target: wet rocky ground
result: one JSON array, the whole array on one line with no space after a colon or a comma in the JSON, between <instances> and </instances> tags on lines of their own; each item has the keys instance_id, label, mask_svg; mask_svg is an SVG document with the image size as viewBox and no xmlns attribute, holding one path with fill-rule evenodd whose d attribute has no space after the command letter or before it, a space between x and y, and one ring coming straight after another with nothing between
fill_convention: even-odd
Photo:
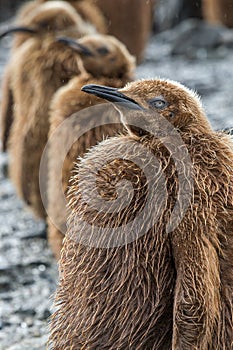
<instances>
[{"instance_id":1,"label":"wet rocky ground","mask_svg":"<svg viewBox=\"0 0 233 350\"><path fill-rule=\"evenodd\" d=\"M0 327L0 350L34 350L45 349L48 331L48 318L51 312L52 300L51 296L55 289L57 278L57 266L46 244L44 223L35 219L17 198L12 184L5 176L7 155L1 153L0 158L0 308L1 312ZM180 81L196 90L201 96L208 116L214 128L225 128L233 125L232 111L233 107L233 51L232 44L233 36L232 32L221 28L215 29L203 26L195 21L188 21L174 29L152 37L147 48L145 61L137 68L137 78L146 78L158 76ZM4 66L8 59L9 39L4 39L0 45L0 76L2 76Z\"/></svg>"}]
</instances>

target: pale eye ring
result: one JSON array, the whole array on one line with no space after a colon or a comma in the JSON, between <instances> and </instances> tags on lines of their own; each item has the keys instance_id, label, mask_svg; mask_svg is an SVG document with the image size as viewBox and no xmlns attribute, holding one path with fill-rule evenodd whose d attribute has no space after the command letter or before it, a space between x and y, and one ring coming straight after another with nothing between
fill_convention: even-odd
<instances>
[{"instance_id":1,"label":"pale eye ring","mask_svg":"<svg viewBox=\"0 0 233 350\"><path fill-rule=\"evenodd\" d=\"M159 109L163 109L167 107L168 105L168 104L163 98L157 97L158 98L154 98L148 101L149 105L154 108Z\"/></svg>"}]
</instances>

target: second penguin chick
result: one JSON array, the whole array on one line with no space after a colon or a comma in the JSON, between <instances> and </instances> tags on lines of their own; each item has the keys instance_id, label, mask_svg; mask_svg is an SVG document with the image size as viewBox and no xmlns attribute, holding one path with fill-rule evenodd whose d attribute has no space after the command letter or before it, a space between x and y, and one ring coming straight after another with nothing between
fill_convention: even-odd
<instances>
[{"instance_id":1,"label":"second penguin chick","mask_svg":"<svg viewBox=\"0 0 233 350\"><path fill-rule=\"evenodd\" d=\"M53 140L50 144L49 161L48 202L48 212L49 216L48 235L50 245L56 257L59 258L65 229L65 224L67 217L66 210L62 193L57 190L61 187L59 174L62 172L62 185L64 193L66 193L69 185L69 180L71 176L75 161L87 151L92 146L109 136L113 136L122 131L122 126L119 121L118 113L113 109L106 105L96 109L94 119L91 113L79 113L72 118L72 122L63 123L62 127L58 128L59 125L75 113L89 107L104 102L95 96L87 95L80 90L84 84L95 83L99 83L118 88L124 86L126 82L130 81L134 78L135 61L134 57L130 55L125 46L118 40L112 36L98 35L89 35L75 42L69 39L61 39L78 52L82 58L83 65L88 74L85 73L72 79L68 84L57 91L52 100L50 110L50 134ZM89 131L81 135L78 140L73 145L66 156L62 165L60 159L67 142L71 138L70 134L78 133L81 130L88 129ZM100 126L94 128L96 122L100 122ZM54 131L56 136L53 136Z\"/></svg>"},{"instance_id":2,"label":"second penguin chick","mask_svg":"<svg viewBox=\"0 0 233 350\"><path fill-rule=\"evenodd\" d=\"M9 28L6 32L2 33L5 35L12 32L17 33L17 38L15 39L12 54L12 58L5 68L2 86L2 101L0 113L1 125L1 138L3 146L3 150L7 151L7 144L11 126L13 119L13 103L12 86L11 82L13 78L13 72L17 64L18 66L18 61L22 59L20 52L18 50L19 47L28 40L33 40L38 43L56 35L68 35L77 38L94 32L95 29L86 24L71 5L62 1L54 1L43 4L37 6L23 22L24 26L14 27ZM15 63L11 63L12 59Z\"/></svg>"},{"instance_id":3,"label":"second penguin chick","mask_svg":"<svg viewBox=\"0 0 233 350\"><path fill-rule=\"evenodd\" d=\"M19 27L28 28L32 30L36 34L41 35L50 33L59 35L59 33L69 28L75 30L75 26L80 32L81 36L88 34L95 33L96 29L90 22L86 22L82 17L75 9L72 5L67 2L63 1L56 0L54 1L48 1L37 4L34 9L30 11L26 17L22 19L17 22L15 28ZM18 47L32 35L25 33L23 34L17 34L14 40L13 45L13 50Z\"/></svg>"},{"instance_id":4,"label":"second penguin chick","mask_svg":"<svg viewBox=\"0 0 233 350\"><path fill-rule=\"evenodd\" d=\"M107 31L107 26L106 21L101 11L98 7L93 0L70 0L61 2L66 3L72 5L72 6L82 18L86 22L94 26L97 32L105 34ZM28 17L35 11L39 8L40 4L47 2L51 3L53 1L43 0L33 0L35 1L30 1L23 5L19 10L16 17L15 23L17 24L24 25ZM55 0L52 3L59 2Z\"/></svg>"},{"instance_id":5,"label":"second penguin chick","mask_svg":"<svg viewBox=\"0 0 233 350\"><path fill-rule=\"evenodd\" d=\"M9 139L10 165L9 163L10 176L16 187L18 195L28 204L36 215L42 218L46 217L46 213L41 199L39 183L39 170L41 155L46 144L49 130L49 106L53 95L57 89L65 84L72 78L80 73L82 69L80 58L76 52L60 42L56 42L53 38L49 37L42 41L34 39L29 40L19 48L15 61L11 62L14 68L12 71L12 88L14 103L14 119Z\"/></svg>"}]
</instances>

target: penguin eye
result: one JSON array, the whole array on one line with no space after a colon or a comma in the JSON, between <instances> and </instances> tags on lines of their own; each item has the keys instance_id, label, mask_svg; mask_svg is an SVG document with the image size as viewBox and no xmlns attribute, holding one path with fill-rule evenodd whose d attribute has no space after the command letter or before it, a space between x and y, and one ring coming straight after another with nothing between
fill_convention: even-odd
<instances>
[{"instance_id":1,"label":"penguin eye","mask_svg":"<svg viewBox=\"0 0 233 350\"><path fill-rule=\"evenodd\" d=\"M154 108L159 109L163 109L168 106L168 103L164 99L160 97L155 97L157 98L154 98L148 101L149 105Z\"/></svg>"},{"instance_id":2,"label":"penguin eye","mask_svg":"<svg viewBox=\"0 0 233 350\"><path fill-rule=\"evenodd\" d=\"M39 23L39 27L42 29L50 30L50 25L49 21L42 21Z\"/></svg>"},{"instance_id":3,"label":"penguin eye","mask_svg":"<svg viewBox=\"0 0 233 350\"><path fill-rule=\"evenodd\" d=\"M101 47L97 49L97 52L101 55L103 56L108 54L109 52L109 50L105 47Z\"/></svg>"}]
</instances>

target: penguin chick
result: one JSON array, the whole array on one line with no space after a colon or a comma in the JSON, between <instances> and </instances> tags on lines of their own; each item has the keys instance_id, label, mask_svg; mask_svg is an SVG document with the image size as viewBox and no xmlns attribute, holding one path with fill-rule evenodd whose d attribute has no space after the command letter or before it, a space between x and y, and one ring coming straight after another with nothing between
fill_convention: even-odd
<instances>
[{"instance_id":1,"label":"penguin chick","mask_svg":"<svg viewBox=\"0 0 233 350\"><path fill-rule=\"evenodd\" d=\"M108 28L108 33L116 37L126 45L131 54L136 55L138 63L143 59L143 55L146 44L149 38L152 27L153 19L153 11L155 0L149 0L148 1L142 0L120 0L116 1L102 0L94 0L97 6L101 9L107 20Z\"/></svg>"},{"instance_id":2,"label":"penguin chick","mask_svg":"<svg viewBox=\"0 0 233 350\"><path fill-rule=\"evenodd\" d=\"M92 35L86 36L79 39L78 38L78 42L73 41L66 38L60 38L60 41L62 41L71 47L78 52L79 52L82 57L83 61L83 65L86 71L96 78L103 77L114 78L126 80L132 80L133 72L135 68L135 59L128 51L125 45L113 36L107 36L96 34Z\"/></svg>"},{"instance_id":3,"label":"penguin chick","mask_svg":"<svg viewBox=\"0 0 233 350\"><path fill-rule=\"evenodd\" d=\"M83 68L80 62L80 58L76 52L60 42L55 41L52 37L48 37L44 41L33 39L27 41L18 50L17 54L11 63L12 71L11 85L12 89L14 104L14 121L10 132L9 143L10 163L9 165L10 175L16 187L18 194L31 208L36 215L42 218L46 216L41 199L39 185L39 168L41 155L46 144L49 128L49 105L52 97L56 90L65 84L72 78L80 73Z\"/></svg>"},{"instance_id":4,"label":"penguin chick","mask_svg":"<svg viewBox=\"0 0 233 350\"><path fill-rule=\"evenodd\" d=\"M104 102L95 96L88 95L81 91L83 85L92 83L99 83L119 88L125 85L129 81L133 79L135 65L135 61L134 57L130 55L125 46L114 37L96 34L84 37L76 41L64 38L60 40L67 44L80 54L83 65L87 73L82 74L70 80L68 84L58 90L53 97L50 108L50 136L56 131L56 135L50 144L49 161L48 198L48 217L52 217L57 224L55 227L50 219L48 219L48 237L50 245L57 259L59 259L62 242L64 236L56 226L62 227L64 233L67 216L63 203L63 195L59 192L60 178L58 175L61 171L60 159L70 134L88 127L89 131L83 135L75 142L64 160L62 171L62 185L64 193L67 192L69 181L75 162L79 156L83 156L87 149L101 141L106 137L115 135L122 130L118 114L115 109L107 107L99 108L95 111L95 118L89 113L79 113L73 122L69 124L64 124L61 129L56 130L61 123L75 113L80 111L86 108ZM98 127L94 128L95 124L97 120L102 124Z\"/></svg>"},{"instance_id":5,"label":"penguin chick","mask_svg":"<svg viewBox=\"0 0 233 350\"><path fill-rule=\"evenodd\" d=\"M105 34L107 32L107 28L106 21L100 9L95 4L92 0L85 0L78 1L73 0L69 1L62 1L62 3L66 2L74 7L77 12L82 18L86 22L87 22L95 28L97 32ZM19 10L15 21L16 25L19 24L24 24L28 17L32 12L37 10L42 3L49 2L47 0L33 0L35 1L30 1L23 5ZM53 1L54 3L59 1ZM49 3L51 4L51 0Z\"/></svg>"},{"instance_id":6,"label":"penguin chick","mask_svg":"<svg viewBox=\"0 0 233 350\"><path fill-rule=\"evenodd\" d=\"M107 22L100 8L96 5L94 0L68 0L68 1L76 10L81 16L84 20L93 25L100 34L106 34L108 31Z\"/></svg>"},{"instance_id":7,"label":"penguin chick","mask_svg":"<svg viewBox=\"0 0 233 350\"><path fill-rule=\"evenodd\" d=\"M40 5L25 19L24 26L10 28L9 30L2 34L2 36L12 32L24 32L16 39L14 47L17 48L26 40L33 39L37 41L44 41L49 36L54 37L55 34L59 35L68 35L75 38L78 38L87 34L93 33L94 29L84 22L71 5L62 1L53 1ZM3 98L0 112L1 126L1 136L3 152L7 150L7 144L11 126L13 120L12 107L13 100L12 95L11 80L12 74L11 62L6 66L3 78L2 89ZM12 54L14 62L14 64L18 64L18 53L14 49Z\"/></svg>"},{"instance_id":8,"label":"penguin chick","mask_svg":"<svg viewBox=\"0 0 233 350\"><path fill-rule=\"evenodd\" d=\"M92 34L96 32L96 30L91 24L86 22L75 10L73 6L68 3L64 1L47 1L47 2L40 4L31 11L29 13L21 22L17 23L16 26L29 28L33 30L37 34L41 36L50 33L59 35L60 32L64 34L64 30L68 29L72 32L72 28L75 32L78 28L81 37L87 34ZM24 34L18 34L15 39L13 45L13 49L19 47L24 41L28 39L28 34L22 33Z\"/></svg>"},{"instance_id":9,"label":"penguin chick","mask_svg":"<svg viewBox=\"0 0 233 350\"><path fill-rule=\"evenodd\" d=\"M61 275L55 301L57 308L52 317L50 342L53 350L67 350L72 348L101 349L162 350L167 349L229 349L233 343L233 175L233 147L229 136L213 131L206 117L199 100L193 92L176 82L159 79L132 82L122 89L115 89L104 86L90 85L83 87L83 91L105 99L116 104L129 135L112 138L101 143L95 147L81 159L75 171L69 193L71 213L68 220L68 227L61 255L60 266ZM180 221L167 230L167 224L173 215L177 201L179 212L175 212L175 217L180 215ZM127 181L131 183L131 190L126 186L123 202L121 189ZM184 189L184 197L178 194Z\"/></svg>"}]
</instances>

